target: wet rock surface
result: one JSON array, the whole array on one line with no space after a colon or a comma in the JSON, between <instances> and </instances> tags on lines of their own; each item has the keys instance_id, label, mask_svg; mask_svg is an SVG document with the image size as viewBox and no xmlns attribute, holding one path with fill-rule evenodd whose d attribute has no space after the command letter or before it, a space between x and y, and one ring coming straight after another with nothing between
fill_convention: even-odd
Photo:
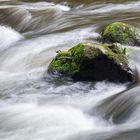
<instances>
[{"instance_id":1,"label":"wet rock surface","mask_svg":"<svg viewBox=\"0 0 140 140\"><path fill-rule=\"evenodd\" d=\"M110 44L94 44L96 43L91 44L89 43L85 44L81 43L73 47L67 51L59 51L57 55L53 60L49 66L48 72L52 73L66 75L71 77L76 80L85 81L100 81L104 80L115 81L123 82L130 81L132 82L134 80L133 77L133 73L131 69L129 68L128 63L127 56L125 55L125 51L123 51L127 48L118 48L116 44L108 45Z\"/></svg>"}]
</instances>

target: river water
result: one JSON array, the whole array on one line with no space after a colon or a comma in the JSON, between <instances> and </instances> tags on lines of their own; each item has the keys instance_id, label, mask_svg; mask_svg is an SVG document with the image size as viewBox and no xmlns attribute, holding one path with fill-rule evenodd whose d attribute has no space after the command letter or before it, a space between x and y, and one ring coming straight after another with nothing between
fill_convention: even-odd
<instances>
[{"instance_id":1,"label":"river water","mask_svg":"<svg viewBox=\"0 0 140 140\"><path fill-rule=\"evenodd\" d=\"M140 0L75 0L69 0L65 1L61 0L51 0L41 1L33 0L15 1L1 0L0 3L0 140L140 140L140 87L139 83L140 79L140 49L136 46L125 46L129 49L128 53L131 67L136 71L137 78L137 82L134 86L127 83L112 83L105 81L95 83L91 82L76 82L70 79L64 78L51 77L47 72L48 65L55 55L57 50L65 50L78 43L83 42L96 42L100 36L100 32L103 27L108 24L115 21L122 21L134 25L140 29Z\"/></svg>"}]
</instances>

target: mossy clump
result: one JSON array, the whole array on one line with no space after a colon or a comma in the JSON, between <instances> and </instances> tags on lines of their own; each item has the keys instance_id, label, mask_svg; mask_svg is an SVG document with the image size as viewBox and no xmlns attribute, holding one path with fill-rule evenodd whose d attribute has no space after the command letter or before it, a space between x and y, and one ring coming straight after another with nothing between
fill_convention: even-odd
<instances>
[{"instance_id":1,"label":"mossy clump","mask_svg":"<svg viewBox=\"0 0 140 140\"><path fill-rule=\"evenodd\" d=\"M135 27L131 25L121 22L115 22L111 24L104 28L101 34L103 41L103 42L110 43L118 43L130 45L138 45L139 47L140 43L138 37L139 36L138 33L138 29Z\"/></svg>"},{"instance_id":2,"label":"mossy clump","mask_svg":"<svg viewBox=\"0 0 140 140\"><path fill-rule=\"evenodd\" d=\"M128 60L126 55L124 49L120 48L115 44L105 44L85 43L81 43L66 51L59 51L55 58L52 61L49 66L48 71L49 73L58 74L68 75L69 76L76 80L100 81L102 80L117 81L124 82L129 81L133 81L133 74L129 67L128 66Z\"/></svg>"},{"instance_id":3,"label":"mossy clump","mask_svg":"<svg viewBox=\"0 0 140 140\"><path fill-rule=\"evenodd\" d=\"M50 64L48 70L49 72L54 73L58 73L68 75L74 75L78 70L79 72L80 62L81 60L82 62L82 58L84 54L83 55L84 51L84 46L83 44L80 44L76 45L76 46L72 48L67 51L59 51L55 58L53 60Z\"/></svg>"}]
</instances>

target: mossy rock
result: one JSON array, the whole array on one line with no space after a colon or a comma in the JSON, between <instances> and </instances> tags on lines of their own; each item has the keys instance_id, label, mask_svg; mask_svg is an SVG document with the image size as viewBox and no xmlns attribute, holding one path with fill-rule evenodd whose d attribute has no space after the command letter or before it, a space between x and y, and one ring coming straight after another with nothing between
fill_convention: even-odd
<instances>
[{"instance_id":1,"label":"mossy rock","mask_svg":"<svg viewBox=\"0 0 140 140\"><path fill-rule=\"evenodd\" d=\"M86 44L81 43L66 51L59 51L55 58L52 61L49 66L48 71L50 73L56 74L60 74L72 77L73 79L83 81L83 80L90 81L103 81L101 80L117 81L124 82L129 81L133 81L133 73L129 67L128 66L128 61L127 57L124 52L125 52L124 49L120 48L115 44L109 45L111 44L97 44L93 43L93 44L86 43Z\"/></svg>"},{"instance_id":2,"label":"mossy rock","mask_svg":"<svg viewBox=\"0 0 140 140\"><path fill-rule=\"evenodd\" d=\"M118 43L130 45L135 45L139 46L140 44L138 32L138 29L135 27L131 25L121 22L116 22L114 23L113 23L104 28L101 34L103 41L103 42L110 43Z\"/></svg>"}]
</instances>

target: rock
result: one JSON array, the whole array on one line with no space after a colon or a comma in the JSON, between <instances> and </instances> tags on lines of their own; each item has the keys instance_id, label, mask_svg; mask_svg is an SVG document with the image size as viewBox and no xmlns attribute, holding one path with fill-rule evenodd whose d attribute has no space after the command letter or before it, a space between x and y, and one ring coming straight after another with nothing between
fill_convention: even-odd
<instances>
[{"instance_id":1,"label":"rock","mask_svg":"<svg viewBox=\"0 0 140 140\"><path fill-rule=\"evenodd\" d=\"M130 45L135 45L139 46L140 44L138 32L138 29L135 27L131 25L124 23L120 22L117 22L113 23L104 28L101 34L103 41L103 42L110 43L118 43Z\"/></svg>"},{"instance_id":2,"label":"rock","mask_svg":"<svg viewBox=\"0 0 140 140\"><path fill-rule=\"evenodd\" d=\"M101 80L117 81L124 82L129 81L133 82L133 73L131 69L130 69L128 65L128 61L127 56L123 53L127 50L123 51L127 48L121 49L123 48L118 48L117 44L111 44L113 45L107 44L85 44L81 43L73 47L67 51L59 51L55 58L52 61L49 66L48 71L49 73L56 74L60 74L72 77L73 79L83 81L83 80L92 81L103 81Z\"/></svg>"}]
</instances>

